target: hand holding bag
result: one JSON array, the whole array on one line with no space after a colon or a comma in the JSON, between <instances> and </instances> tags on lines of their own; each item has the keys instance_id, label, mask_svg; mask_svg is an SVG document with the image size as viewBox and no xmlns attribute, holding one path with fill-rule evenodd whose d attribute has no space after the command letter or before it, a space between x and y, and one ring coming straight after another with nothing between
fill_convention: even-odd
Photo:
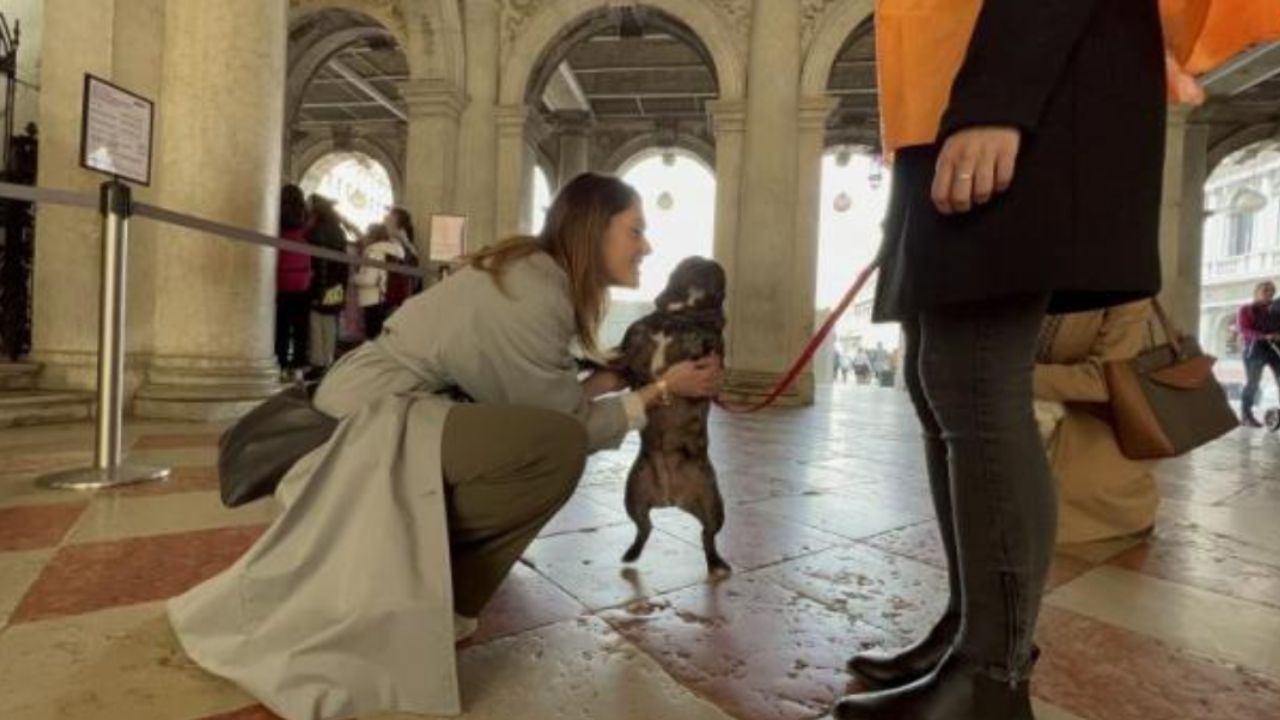
<instances>
[{"instance_id":1,"label":"hand holding bag","mask_svg":"<svg viewBox=\"0 0 1280 720\"><path fill-rule=\"evenodd\" d=\"M1238 426L1239 422L1224 392L1211 371L1217 359L1203 353L1195 339L1176 330L1158 301L1152 300L1154 311L1167 339L1166 343L1150 349L1131 359L1107 362L1104 366L1114 427L1121 450L1126 457L1137 460L1172 458L1204 445L1226 434Z\"/></svg>"},{"instance_id":2,"label":"hand holding bag","mask_svg":"<svg viewBox=\"0 0 1280 720\"><path fill-rule=\"evenodd\" d=\"M326 442L332 435L338 424L337 420L315 409L311 399L316 383L292 385L263 402L225 431L219 441L218 467L222 503L228 507L235 507L272 494L283 477L298 459Z\"/></svg>"}]
</instances>

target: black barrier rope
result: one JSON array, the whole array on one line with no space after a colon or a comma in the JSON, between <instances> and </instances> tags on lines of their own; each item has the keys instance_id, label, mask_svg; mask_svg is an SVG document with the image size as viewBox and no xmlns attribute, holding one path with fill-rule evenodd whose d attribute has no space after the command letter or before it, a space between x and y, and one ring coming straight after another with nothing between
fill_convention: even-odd
<instances>
[{"instance_id":1,"label":"black barrier rope","mask_svg":"<svg viewBox=\"0 0 1280 720\"><path fill-rule=\"evenodd\" d=\"M134 202L131 211L136 215L241 242L283 250L357 266L369 266L412 277L427 278L427 272L423 269L401 264L378 261L305 243L281 238L195 216L179 213L152 205ZM26 186L0 182L0 197L32 202L97 209L100 201L97 194Z\"/></svg>"}]
</instances>

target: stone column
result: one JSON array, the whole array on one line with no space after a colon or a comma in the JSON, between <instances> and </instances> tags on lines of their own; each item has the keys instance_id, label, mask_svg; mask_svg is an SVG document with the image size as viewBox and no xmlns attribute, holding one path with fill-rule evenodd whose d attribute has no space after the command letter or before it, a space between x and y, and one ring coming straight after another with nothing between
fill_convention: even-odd
<instances>
[{"instance_id":1,"label":"stone column","mask_svg":"<svg viewBox=\"0 0 1280 720\"><path fill-rule=\"evenodd\" d=\"M498 99L500 4L497 0L469 0L463 4L466 57L466 91L469 101L462 116L460 161L458 167L459 206L467 218L467 234L468 250L475 250L493 243L498 237L496 229L497 143L496 107Z\"/></svg>"},{"instance_id":2,"label":"stone column","mask_svg":"<svg viewBox=\"0 0 1280 720\"><path fill-rule=\"evenodd\" d=\"M159 106L160 129L156 170L158 203L169 209L268 233L276 232L281 161L287 22L286 4L253 0L168 0L162 70L164 93ZM141 416L210 420L236 416L275 390L277 369L273 351L275 252L198 232L162 226L155 248L156 301L153 360L144 386L135 397L134 410Z\"/></svg>"},{"instance_id":3,"label":"stone column","mask_svg":"<svg viewBox=\"0 0 1280 720\"><path fill-rule=\"evenodd\" d=\"M497 240L516 234L530 232L528 220L532 191L533 157L528 148L529 111L526 105L500 106L496 112L498 131L497 149L498 175L496 179L497 199Z\"/></svg>"},{"instance_id":4,"label":"stone column","mask_svg":"<svg viewBox=\"0 0 1280 720\"><path fill-rule=\"evenodd\" d=\"M739 215L741 211L742 170L746 121L745 103L730 101L713 101L708 104L715 140L716 206L714 248L714 258L724 266L731 290L735 285L735 261L738 239ZM730 326L725 330L730 337L735 330Z\"/></svg>"},{"instance_id":5,"label":"stone column","mask_svg":"<svg viewBox=\"0 0 1280 720\"><path fill-rule=\"evenodd\" d=\"M165 0L122 2L111 0L68 0L44 4L42 47L49 49L41 59L39 106L40 144L39 185L95 193L106 178L80 168L81 101L86 71L154 100L160 94L160 66L165 20ZM97 339L101 221L95 210L48 205L37 206L33 277L33 347L30 359L41 364L40 386L52 389L92 390L96 385ZM128 264L126 338L126 396L136 390L148 359L153 308L151 239L154 228L148 222L132 222ZM136 186L134 200L154 202L152 190Z\"/></svg>"},{"instance_id":6,"label":"stone column","mask_svg":"<svg viewBox=\"0 0 1280 720\"><path fill-rule=\"evenodd\" d=\"M839 102L835 97L806 97L799 103L799 124L797 145L795 227L794 244L795 262L792 278L791 304L787 320L786 347L796 354L811 337L815 329L815 299L817 278L822 164L828 119ZM812 363L796 382L796 396L806 405L814 399L815 367ZM848 273L851 281L856 270L850 267Z\"/></svg>"},{"instance_id":7,"label":"stone column","mask_svg":"<svg viewBox=\"0 0 1280 720\"><path fill-rule=\"evenodd\" d=\"M1204 222L1204 191L1208 168L1208 126L1190 120L1191 108L1176 107L1170 109L1164 179L1164 197L1161 210L1160 247L1163 281L1161 299L1175 323L1179 324L1182 331L1194 336L1198 335Z\"/></svg>"},{"instance_id":8,"label":"stone column","mask_svg":"<svg viewBox=\"0 0 1280 720\"><path fill-rule=\"evenodd\" d=\"M733 268L729 312L728 395L751 399L768 391L800 348L789 345L799 328L812 323L812 306L800 318L796 317L796 294L802 292L796 280L802 255L796 247L798 118L800 63L800 3L788 2L755 2L752 14L745 143L743 159L740 228L732 257ZM805 399L794 388L782 400L794 403Z\"/></svg>"},{"instance_id":9,"label":"stone column","mask_svg":"<svg viewBox=\"0 0 1280 720\"><path fill-rule=\"evenodd\" d=\"M557 188L562 188L574 178L590 169L590 146L593 121L591 114L586 111L561 111L556 114L555 129L557 133L559 152L556 183Z\"/></svg>"},{"instance_id":10,"label":"stone column","mask_svg":"<svg viewBox=\"0 0 1280 720\"><path fill-rule=\"evenodd\" d=\"M435 79L412 80L402 87L402 94L408 106L409 122L406 163L405 204L412 214L418 229L417 239L420 257L429 257L429 220L432 214L458 212L458 202L455 181L458 171L459 122L467 101L461 89L446 81Z\"/></svg>"}]
</instances>

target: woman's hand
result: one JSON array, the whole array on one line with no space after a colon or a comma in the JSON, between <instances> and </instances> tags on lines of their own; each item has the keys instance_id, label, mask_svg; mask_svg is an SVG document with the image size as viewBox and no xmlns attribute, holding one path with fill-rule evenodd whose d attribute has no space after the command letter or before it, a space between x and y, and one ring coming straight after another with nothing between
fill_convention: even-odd
<instances>
[{"instance_id":1,"label":"woman's hand","mask_svg":"<svg viewBox=\"0 0 1280 720\"><path fill-rule=\"evenodd\" d=\"M663 373L661 380L665 382L670 393L676 396L694 399L702 399L714 397L719 391L723 378L723 368L720 355L712 354L698 360L681 362L673 365Z\"/></svg>"},{"instance_id":2,"label":"woman's hand","mask_svg":"<svg viewBox=\"0 0 1280 720\"><path fill-rule=\"evenodd\" d=\"M947 215L969 212L974 206L988 204L995 194L1005 192L1012 183L1022 135L1015 127L988 127L975 127L960 131L949 137L943 146L938 159L932 191L932 199L940 213Z\"/></svg>"}]
</instances>

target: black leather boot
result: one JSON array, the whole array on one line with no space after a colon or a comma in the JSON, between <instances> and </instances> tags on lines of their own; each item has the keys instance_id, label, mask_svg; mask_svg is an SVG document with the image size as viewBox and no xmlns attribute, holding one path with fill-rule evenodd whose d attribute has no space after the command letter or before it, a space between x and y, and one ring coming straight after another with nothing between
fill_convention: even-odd
<instances>
[{"instance_id":1,"label":"black leather boot","mask_svg":"<svg viewBox=\"0 0 1280 720\"><path fill-rule=\"evenodd\" d=\"M889 690L848 696L840 700L831 712L834 720L1034 720L1029 691L1029 678L1015 683L991 677L950 654L934 673L905 686Z\"/></svg>"},{"instance_id":2,"label":"black leather boot","mask_svg":"<svg viewBox=\"0 0 1280 720\"><path fill-rule=\"evenodd\" d=\"M892 655L873 654L859 654L850 658L847 664L849 672L857 676L873 689L898 687L909 684L930 674L936 669L951 648L959 628L959 614L945 614L925 637L916 643Z\"/></svg>"}]
</instances>

